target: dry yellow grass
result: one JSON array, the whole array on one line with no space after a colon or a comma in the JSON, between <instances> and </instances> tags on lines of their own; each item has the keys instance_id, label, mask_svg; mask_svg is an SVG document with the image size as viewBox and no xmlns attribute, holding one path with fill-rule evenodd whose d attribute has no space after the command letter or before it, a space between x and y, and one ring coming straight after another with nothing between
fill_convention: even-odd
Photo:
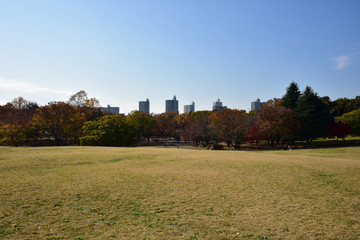
<instances>
[{"instance_id":1,"label":"dry yellow grass","mask_svg":"<svg viewBox=\"0 0 360 240\"><path fill-rule=\"evenodd\" d=\"M74 147L13 148L1 147L0 155L0 238L5 239L360 239L360 148L317 149L313 150L248 152L240 151L214 151L148 147L136 148Z\"/></svg>"}]
</instances>

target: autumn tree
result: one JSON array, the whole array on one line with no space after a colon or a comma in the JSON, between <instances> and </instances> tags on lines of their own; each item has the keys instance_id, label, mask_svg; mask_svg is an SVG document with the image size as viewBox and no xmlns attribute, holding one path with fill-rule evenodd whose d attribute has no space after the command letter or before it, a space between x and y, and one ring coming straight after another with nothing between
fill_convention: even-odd
<instances>
[{"instance_id":1,"label":"autumn tree","mask_svg":"<svg viewBox=\"0 0 360 240\"><path fill-rule=\"evenodd\" d=\"M174 136L177 129L176 124L175 117L177 116L177 112L173 112L163 113L155 115L153 117L155 121L154 130L154 135L158 137L169 138Z\"/></svg>"},{"instance_id":2,"label":"autumn tree","mask_svg":"<svg viewBox=\"0 0 360 240\"><path fill-rule=\"evenodd\" d=\"M357 97L353 99L345 98L340 98L332 102L332 107L331 112L334 117L338 117L343 115L344 114L360 108L360 96L357 96Z\"/></svg>"},{"instance_id":3,"label":"autumn tree","mask_svg":"<svg viewBox=\"0 0 360 240\"><path fill-rule=\"evenodd\" d=\"M137 133L137 137L139 141L142 137L146 138L148 142L149 141L153 134L153 129L155 124L155 120L152 117L152 116L146 113L139 111L133 111L126 117L128 121L134 122L132 123L136 125Z\"/></svg>"},{"instance_id":4,"label":"autumn tree","mask_svg":"<svg viewBox=\"0 0 360 240\"><path fill-rule=\"evenodd\" d=\"M100 105L99 101L95 98L88 98L87 94L84 90L80 90L80 91L72 95L69 99L68 103L73 106L77 107L80 111L81 112L85 114L86 118L88 121L93 120L98 117L104 116L103 115L100 110Z\"/></svg>"},{"instance_id":5,"label":"autumn tree","mask_svg":"<svg viewBox=\"0 0 360 240\"><path fill-rule=\"evenodd\" d=\"M216 134L214 129L210 127L211 123L210 115L214 112L208 111L204 111L198 111L179 115L176 117L177 125L181 130L181 136L185 142L192 142L196 145L203 144L201 145L206 146L213 142L215 142L219 134Z\"/></svg>"},{"instance_id":6,"label":"autumn tree","mask_svg":"<svg viewBox=\"0 0 360 240\"><path fill-rule=\"evenodd\" d=\"M72 95L69 99L69 104L75 106L79 108L84 107L100 107L100 105L99 101L95 98L91 98L89 99L86 92L84 90L80 90L80 91Z\"/></svg>"},{"instance_id":7,"label":"autumn tree","mask_svg":"<svg viewBox=\"0 0 360 240\"><path fill-rule=\"evenodd\" d=\"M175 131L174 138L178 141L182 140L181 139L182 136L184 140L187 141L187 140L183 137L187 135L186 133L184 136L185 131L188 130L191 125L195 122L193 114L195 113L191 112L189 113L185 113L177 115L174 119L175 123L176 130Z\"/></svg>"},{"instance_id":8,"label":"autumn tree","mask_svg":"<svg viewBox=\"0 0 360 240\"><path fill-rule=\"evenodd\" d=\"M344 140L345 140L345 137L350 134L350 126L340 121L337 122L331 123L330 123L328 127L328 130L331 137L336 137L338 142L338 139L341 138Z\"/></svg>"},{"instance_id":9,"label":"autumn tree","mask_svg":"<svg viewBox=\"0 0 360 240\"><path fill-rule=\"evenodd\" d=\"M3 125L11 123L17 122L18 120L16 116L17 116L17 109L10 103L8 103L0 107L0 127Z\"/></svg>"},{"instance_id":10,"label":"autumn tree","mask_svg":"<svg viewBox=\"0 0 360 240\"><path fill-rule=\"evenodd\" d=\"M176 126L180 129L184 129L188 127L194 121L192 115L193 115L192 111L191 113L185 113L177 115L174 119L176 123Z\"/></svg>"},{"instance_id":11,"label":"autumn tree","mask_svg":"<svg viewBox=\"0 0 360 240\"><path fill-rule=\"evenodd\" d=\"M6 124L0 127L0 142L1 144L10 145L17 147L20 145L25 144L25 143L33 145L37 139L37 132L35 126L31 125L22 125L10 124Z\"/></svg>"},{"instance_id":12,"label":"autumn tree","mask_svg":"<svg viewBox=\"0 0 360 240\"><path fill-rule=\"evenodd\" d=\"M194 122L204 117L206 117L210 116L213 112L214 111L205 110L201 110L203 111L197 111L193 113L189 114L189 115L191 118L193 122Z\"/></svg>"},{"instance_id":13,"label":"autumn tree","mask_svg":"<svg viewBox=\"0 0 360 240\"><path fill-rule=\"evenodd\" d=\"M201 117L199 116L193 123L183 130L185 131L182 132L182 136L185 141L191 141L196 145L202 144L205 147L210 145L211 144L218 142L219 133L218 130L213 127L211 123L212 123L211 117L207 114L205 114Z\"/></svg>"},{"instance_id":14,"label":"autumn tree","mask_svg":"<svg viewBox=\"0 0 360 240\"><path fill-rule=\"evenodd\" d=\"M82 133L82 126L86 119L85 115L81 113L79 109L67 103L61 102L53 102L48 105L37 109L33 119L34 124L41 130L43 136L53 138L58 145L78 142L78 140Z\"/></svg>"},{"instance_id":15,"label":"autumn tree","mask_svg":"<svg viewBox=\"0 0 360 240\"><path fill-rule=\"evenodd\" d=\"M246 138L245 134L247 129L244 123L246 118L246 112L242 110L223 109L213 113L211 116L212 126L214 128L218 131L219 134L218 139L223 141L229 146L231 145L238 149L242 143L245 142Z\"/></svg>"},{"instance_id":16,"label":"autumn tree","mask_svg":"<svg viewBox=\"0 0 360 240\"><path fill-rule=\"evenodd\" d=\"M31 123L33 115L38 107L38 104L34 102L28 101L21 97L17 97L12 101L0 107L0 140L2 144L17 146L23 144L34 144L35 140L37 136Z\"/></svg>"},{"instance_id":17,"label":"autumn tree","mask_svg":"<svg viewBox=\"0 0 360 240\"><path fill-rule=\"evenodd\" d=\"M263 140L266 140L263 136L260 130L258 125L256 123L256 112L258 111L250 111L247 115L247 117L245 123L245 127L247 130L245 134L246 138L247 143L248 142L257 144Z\"/></svg>"},{"instance_id":18,"label":"autumn tree","mask_svg":"<svg viewBox=\"0 0 360 240\"><path fill-rule=\"evenodd\" d=\"M201 139L200 140L199 133L199 129L197 125L197 124L194 123L182 130L181 136L183 140L187 143L193 142L195 144L193 145L198 145Z\"/></svg>"},{"instance_id":19,"label":"autumn tree","mask_svg":"<svg viewBox=\"0 0 360 240\"><path fill-rule=\"evenodd\" d=\"M353 136L354 135L360 136L360 107L359 109L346 113L339 117L335 118L335 119L338 123L340 121L346 124L350 127L350 132Z\"/></svg>"},{"instance_id":20,"label":"autumn tree","mask_svg":"<svg viewBox=\"0 0 360 240\"><path fill-rule=\"evenodd\" d=\"M87 106L88 100L87 93L83 90L81 90L71 96L69 99L69 104L75 106L79 108L82 107Z\"/></svg>"},{"instance_id":21,"label":"autumn tree","mask_svg":"<svg viewBox=\"0 0 360 240\"><path fill-rule=\"evenodd\" d=\"M12 145L16 147L20 145L23 141L25 137L22 130L22 126L21 125L17 125L8 124L4 125L0 128L0 142L1 144Z\"/></svg>"},{"instance_id":22,"label":"autumn tree","mask_svg":"<svg viewBox=\"0 0 360 240\"><path fill-rule=\"evenodd\" d=\"M255 143L256 145L260 142L264 140L266 140L264 136L263 138L263 134L260 130L259 126L255 125L252 125L246 132L246 141L250 142L251 144Z\"/></svg>"},{"instance_id":23,"label":"autumn tree","mask_svg":"<svg viewBox=\"0 0 360 240\"><path fill-rule=\"evenodd\" d=\"M21 97L17 97L13 101L2 106L0 106L0 126L3 124L28 125L27 124L31 123L32 117L36 111L37 107L38 109L38 104L34 102L28 101Z\"/></svg>"},{"instance_id":24,"label":"autumn tree","mask_svg":"<svg viewBox=\"0 0 360 240\"><path fill-rule=\"evenodd\" d=\"M10 104L16 109L20 109L18 110L25 109L35 109L39 107L37 103L35 102L29 101L20 96L11 101Z\"/></svg>"},{"instance_id":25,"label":"autumn tree","mask_svg":"<svg viewBox=\"0 0 360 240\"><path fill-rule=\"evenodd\" d=\"M298 130L299 123L296 119L293 110L287 108L283 106L280 106L278 98L273 100L270 100L262 106L256 115L256 125L259 129L260 133L258 132L256 133L265 138L271 143L272 147L275 141L278 145L281 139L286 139L290 141L296 133L297 128ZM258 130L254 126L253 131Z\"/></svg>"}]
</instances>

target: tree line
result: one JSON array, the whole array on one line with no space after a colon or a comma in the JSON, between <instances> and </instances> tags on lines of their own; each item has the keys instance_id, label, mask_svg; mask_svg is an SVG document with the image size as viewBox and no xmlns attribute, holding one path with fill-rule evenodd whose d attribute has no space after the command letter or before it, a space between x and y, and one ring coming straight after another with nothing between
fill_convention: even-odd
<instances>
[{"instance_id":1,"label":"tree line","mask_svg":"<svg viewBox=\"0 0 360 240\"><path fill-rule=\"evenodd\" d=\"M256 144L264 140L268 145L281 144L293 144L297 141L302 141L309 144L318 137L333 137L345 139L349 134L360 136L360 96L353 99L343 98L331 101L329 97L320 97L308 85L302 93L296 83L292 82L281 99L272 99L268 101L257 111L247 113L243 110L227 109L216 111L198 111L194 113L185 113L179 115L175 112L156 114L149 114L138 111L134 111L127 115L114 115L102 112L97 98L88 98L86 91L80 91L70 97L67 102L51 102L44 106L40 106L36 103L19 97L4 105L0 106L0 144L17 146L22 145L70 145L75 144L105 146L129 146L136 145L140 142L154 142L166 139L173 139L177 141L183 141L188 144L207 146L221 143L238 149L243 143L248 142Z\"/></svg>"}]
</instances>

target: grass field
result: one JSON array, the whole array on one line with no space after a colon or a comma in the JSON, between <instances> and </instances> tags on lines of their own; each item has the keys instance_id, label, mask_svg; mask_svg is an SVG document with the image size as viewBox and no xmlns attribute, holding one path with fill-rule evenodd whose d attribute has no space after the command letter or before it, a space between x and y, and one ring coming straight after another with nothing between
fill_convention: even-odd
<instances>
[{"instance_id":1,"label":"grass field","mask_svg":"<svg viewBox=\"0 0 360 240\"><path fill-rule=\"evenodd\" d=\"M62 147L14 148L0 147L0 239L360 239L360 147L297 150L293 151L220 151L151 147L126 148L86 147Z\"/></svg>"}]
</instances>

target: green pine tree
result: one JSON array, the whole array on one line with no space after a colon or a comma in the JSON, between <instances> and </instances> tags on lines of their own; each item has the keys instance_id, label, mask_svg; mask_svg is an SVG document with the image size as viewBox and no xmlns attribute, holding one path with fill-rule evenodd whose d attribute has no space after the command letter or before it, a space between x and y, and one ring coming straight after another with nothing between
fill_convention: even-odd
<instances>
[{"instance_id":1,"label":"green pine tree","mask_svg":"<svg viewBox=\"0 0 360 240\"><path fill-rule=\"evenodd\" d=\"M286 93L282 98L280 105L290 109L295 110L297 102L301 94L298 86L297 83L293 82L291 82L291 83L288 87Z\"/></svg>"},{"instance_id":2,"label":"green pine tree","mask_svg":"<svg viewBox=\"0 0 360 240\"><path fill-rule=\"evenodd\" d=\"M307 144L311 143L315 139L319 137L325 137L327 134L327 127L330 122L330 114L326 106L323 102L318 96L311 88L312 87L307 86L305 90L301 95L297 102L297 105L295 109L297 119L300 120L302 126L301 129L301 138L306 141Z\"/></svg>"}]
</instances>

